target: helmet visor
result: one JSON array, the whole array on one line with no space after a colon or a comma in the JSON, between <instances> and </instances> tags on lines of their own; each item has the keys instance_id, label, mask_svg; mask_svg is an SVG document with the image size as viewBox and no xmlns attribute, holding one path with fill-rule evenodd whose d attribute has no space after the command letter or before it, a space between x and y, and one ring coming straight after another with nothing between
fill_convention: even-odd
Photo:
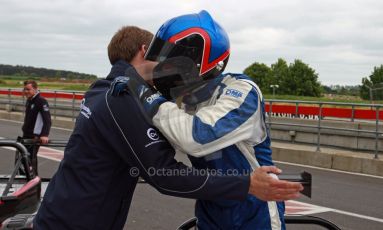
<instances>
[{"instance_id":1,"label":"helmet visor","mask_svg":"<svg viewBox=\"0 0 383 230\"><path fill-rule=\"evenodd\" d=\"M200 64L202 56L202 48L197 45L196 46L192 45L187 45L189 46L182 45L182 41L176 44L163 40L157 37L156 36L151 43L148 50L145 55L145 59L158 62L162 62L169 58L182 56L187 57L194 61L195 64Z\"/></svg>"},{"instance_id":2,"label":"helmet visor","mask_svg":"<svg viewBox=\"0 0 383 230\"><path fill-rule=\"evenodd\" d=\"M169 58L164 61L159 63L153 70L153 82L155 87L169 100L175 99L184 94L188 93L197 86L202 85L199 83L203 83L203 79L199 75L199 73L194 62L189 58L180 56L180 57Z\"/></svg>"}]
</instances>

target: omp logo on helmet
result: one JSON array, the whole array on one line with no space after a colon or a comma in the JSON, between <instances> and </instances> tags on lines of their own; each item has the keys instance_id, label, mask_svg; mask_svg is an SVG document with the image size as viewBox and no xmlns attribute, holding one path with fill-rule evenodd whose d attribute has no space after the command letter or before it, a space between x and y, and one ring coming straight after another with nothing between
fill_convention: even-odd
<instances>
[{"instance_id":1,"label":"omp logo on helmet","mask_svg":"<svg viewBox=\"0 0 383 230\"><path fill-rule=\"evenodd\" d=\"M233 89L227 89L225 93L225 95L229 95L235 97L235 98L239 98L242 97L243 93L237 90Z\"/></svg>"},{"instance_id":2,"label":"omp logo on helmet","mask_svg":"<svg viewBox=\"0 0 383 230\"><path fill-rule=\"evenodd\" d=\"M146 98L147 103L151 104L157 99L160 97L160 94L157 93L150 96L151 97Z\"/></svg>"},{"instance_id":3,"label":"omp logo on helmet","mask_svg":"<svg viewBox=\"0 0 383 230\"><path fill-rule=\"evenodd\" d=\"M156 131L155 129L151 128L150 127L147 131L147 135L150 139L154 141L159 140L159 136Z\"/></svg>"}]
</instances>

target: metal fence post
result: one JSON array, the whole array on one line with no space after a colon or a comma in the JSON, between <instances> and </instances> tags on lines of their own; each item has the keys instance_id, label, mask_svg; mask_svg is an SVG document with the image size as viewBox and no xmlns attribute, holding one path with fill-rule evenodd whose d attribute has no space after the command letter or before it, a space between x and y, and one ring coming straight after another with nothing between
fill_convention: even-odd
<instances>
[{"instance_id":1,"label":"metal fence post","mask_svg":"<svg viewBox=\"0 0 383 230\"><path fill-rule=\"evenodd\" d=\"M25 106L26 106L26 99L23 91L22 96L22 104ZM23 108L25 109L22 109L22 115L25 116L25 113L26 107Z\"/></svg>"},{"instance_id":2,"label":"metal fence post","mask_svg":"<svg viewBox=\"0 0 383 230\"><path fill-rule=\"evenodd\" d=\"M15 105L15 108L13 107L12 102L12 89L10 88L8 88L8 105L6 105L6 108L5 106L7 112L10 113L17 107Z\"/></svg>"},{"instance_id":3,"label":"metal fence post","mask_svg":"<svg viewBox=\"0 0 383 230\"><path fill-rule=\"evenodd\" d=\"M8 92L8 102L10 108L11 106L11 90L9 87ZM11 111L11 110L12 109L8 110Z\"/></svg>"},{"instance_id":4,"label":"metal fence post","mask_svg":"<svg viewBox=\"0 0 383 230\"><path fill-rule=\"evenodd\" d=\"M54 94L54 119L56 119L56 115L57 105L57 92L55 89Z\"/></svg>"},{"instance_id":5,"label":"metal fence post","mask_svg":"<svg viewBox=\"0 0 383 230\"><path fill-rule=\"evenodd\" d=\"M298 112L299 102L294 103L296 104L295 113L295 118L299 118L298 115L299 117Z\"/></svg>"},{"instance_id":6,"label":"metal fence post","mask_svg":"<svg viewBox=\"0 0 383 230\"><path fill-rule=\"evenodd\" d=\"M352 109L351 122L354 122L355 112L355 107L356 106L352 105Z\"/></svg>"},{"instance_id":7,"label":"metal fence post","mask_svg":"<svg viewBox=\"0 0 383 230\"><path fill-rule=\"evenodd\" d=\"M376 130L375 135L376 133L375 138L375 154L374 158L377 159L378 159L378 148L379 132L378 134L379 130L379 106L376 106Z\"/></svg>"},{"instance_id":8,"label":"metal fence post","mask_svg":"<svg viewBox=\"0 0 383 230\"><path fill-rule=\"evenodd\" d=\"M318 130L317 143L317 147L316 151L319 152L320 152L320 141L321 131L321 127L322 111L322 103L319 103L319 107L318 122Z\"/></svg>"},{"instance_id":9,"label":"metal fence post","mask_svg":"<svg viewBox=\"0 0 383 230\"><path fill-rule=\"evenodd\" d=\"M271 124L272 110L272 101L270 101L270 105L269 118L269 123L268 121L269 125L268 123L269 129L269 133L271 133Z\"/></svg>"},{"instance_id":10,"label":"metal fence post","mask_svg":"<svg viewBox=\"0 0 383 230\"><path fill-rule=\"evenodd\" d=\"M72 103L72 121L74 121L74 117L75 103L75 92L73 92Z\"/></svg>"}]
</instances>

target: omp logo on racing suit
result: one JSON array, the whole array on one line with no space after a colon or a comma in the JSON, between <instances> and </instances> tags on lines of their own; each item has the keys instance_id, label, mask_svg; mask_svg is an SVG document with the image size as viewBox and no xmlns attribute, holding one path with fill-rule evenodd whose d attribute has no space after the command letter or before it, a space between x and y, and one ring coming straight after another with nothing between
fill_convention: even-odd
<instances>
[{"instance_id":1,"label":"omp logo on racing suit","mask_svg":"<svg viewBox=\"0 0 383 230\"><path fill-rule=\"evenodd\" d=\"M225 93L225 95L229 95L235 97L235 98L239 98L242 97L243 93L237 90L233 89L227 89Z\"/></svg>"},{"instance_id":2,"label":"omp logo on racing suit","mask_svg":"<svg viewBox=\"0 0 383 230\"><path fill-rule=\"evenodd\" d=\"M147 135L152 142L149 143L144 146L147 147L148 147L154 144L162 142L165 142L165 140L160 139L160 137L156 130L153 128L149 128L147 131Z\"/></svg>"},{"instance_id":3,"label":"omp logo on racing suit","mask_svg":"<svg viewBox=\"0 0 383 230\"><path fill-rule=\"evenodd\" d=\"M155 129L151 128L150 127L147 131L147 134L150 139L155 141L159 139L159 135L157 133Z\"/></svg>"},{"instance_id":4,"label":"omp logo on racing suit","mask_svg":"<svg viewBox=\"0 0 383 230\"><path fill-rule=\"evenodd\" d=\"M151 104L157 99L161 96L159 95L161 94L158 93L154 94L150 96L147 98L146 97L146 102L150 104Z\"/></svg>"}]
</instances>

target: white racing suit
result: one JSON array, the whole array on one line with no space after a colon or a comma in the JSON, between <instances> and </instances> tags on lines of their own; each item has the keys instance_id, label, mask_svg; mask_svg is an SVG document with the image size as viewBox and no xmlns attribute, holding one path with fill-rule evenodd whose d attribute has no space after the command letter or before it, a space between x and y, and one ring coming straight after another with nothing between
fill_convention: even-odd
<instances>
[{"instance_id":1,"label":"white racing suit","mask_svg":"<svg viewBox=\"0 0 383 230\"><path fill-rule=\"evenodd\" d=\"M176 103L168 102L162 104L153 119L153 123L166 137L176 149L188 155L194 167L204 169L209 169L210 173L235 174L243 174L248 173L260 166L273 165L271 157L270 140L266 126L264 103L261 92L255 83L250 80L246 75L238 74L225 74L213 80L190 97L183 100L182 109L178 107ZM219 200L211 201L197 200L195 212L198 221L198 229L256 229L267 230L286 229L283 218L284 212L284 202L264 202L249 194L245 201Z\"/></svg>"}]
</instances>

